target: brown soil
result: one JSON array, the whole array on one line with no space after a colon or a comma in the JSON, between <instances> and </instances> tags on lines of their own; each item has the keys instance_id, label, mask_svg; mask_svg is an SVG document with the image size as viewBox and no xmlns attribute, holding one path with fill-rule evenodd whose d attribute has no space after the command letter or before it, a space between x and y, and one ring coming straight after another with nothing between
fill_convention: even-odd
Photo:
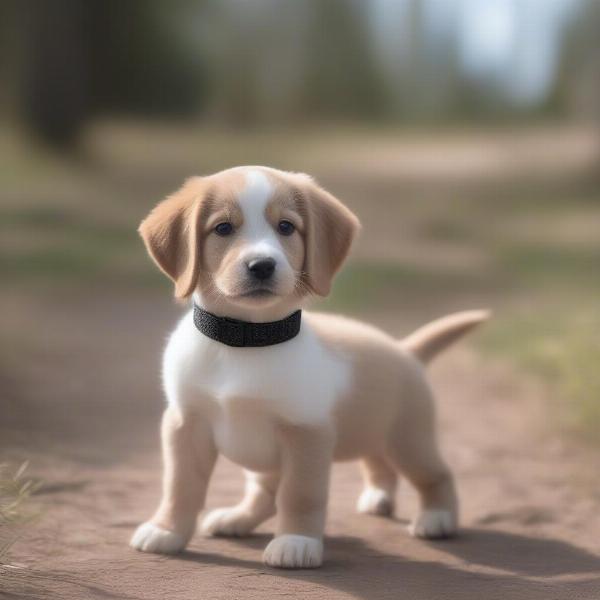
<instances>
[{"instance_id":1,"label":"brown soil","mask_svg":"<svg viewBox=\"0 0 600 600\"><path fill-rule=\"evenodd\" d=\"M35 499L42 514L15 545L0 570L0 598L55 599L110 598L141 599L338 598L434 600L553 599L600 598L600 499L587 452L556 439L547 426L540 389L519 379L505 367L484 362L464 344L441 358L431 371L439 397L442 442L449 461L457 475L463 509L464 530L457 539L433 543L410 539L404 527L415 510L415 496L406 483L399 493L399 517L393 521L354 514L354 505L362 484L355 464L337 465L333 477L325 566L314 571L282 571L264 567L259 559L273 527L270 522L245 541L194 538L188 550L175 558L138 553L127 546L134 527L149 515L159 498L160 465L157 430L162 401L159 388L158 363L162 342L177 313L165 295L95 291L36 299L34 295L2 297L0 312L12 316L3 326L10 347L2 349L11 376L1 375L7 410L0 424L0 450L9 461L30 460L30 473L44 481ZM234 503L241 496L241 470L222 460L212 481L208 508ZM401 334L417 324L416 316L378 316L374 320ZM25 343L22 331L33 332Z\"/></svg>"}]
</instances>

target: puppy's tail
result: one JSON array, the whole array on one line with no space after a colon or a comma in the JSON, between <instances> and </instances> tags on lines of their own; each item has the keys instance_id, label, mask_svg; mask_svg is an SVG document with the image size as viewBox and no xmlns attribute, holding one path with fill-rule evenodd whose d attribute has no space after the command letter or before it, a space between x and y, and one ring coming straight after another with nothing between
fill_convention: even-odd
<instances>
[{"instance_id":1,"label":"puppy's tail","mask_svg":"<svg viewBox=\"0 0 600 600\"><path fill-rule=\"evenodd\" d=\"M470 310L449 315L428 323L407 337L400 341L401 347L419 359L422 363L427 363L443 350L479 324L489 319L491 314L490 310Z\"/></svg>"}]
</instances>

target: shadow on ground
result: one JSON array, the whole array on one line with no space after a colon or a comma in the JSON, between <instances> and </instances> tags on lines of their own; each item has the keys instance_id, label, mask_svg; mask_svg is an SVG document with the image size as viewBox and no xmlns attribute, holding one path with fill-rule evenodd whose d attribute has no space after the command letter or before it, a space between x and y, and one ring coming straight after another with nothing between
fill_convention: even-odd
<instances>
[{"instance_id":1,"label":"shadow on ground","mask_svg":"<svg viewBox=\"0 0 600 600\"><path fill-rule=\"evenodd\" d=\"M425 544L433 546L456 559L455 564L416 560L375 550L360 538L341 536L327 538L327 562L321 569L305 571L275 570L265 567L260 561L242 560L231 557L188 550L172 560L248 569L260 576L271 578L275 577L312 583L365 600L385 598L408 598L412 600L442 598L447 600L473 598L507 598L548 599L548 593L574 595L600 591L600 558L568 543L557 540L536 538L485 529L470 529L454 540ZM271 538L266 535L257 535L250 538L235 540L235 544L261 551Z\"/></svg>"}]
</instances>

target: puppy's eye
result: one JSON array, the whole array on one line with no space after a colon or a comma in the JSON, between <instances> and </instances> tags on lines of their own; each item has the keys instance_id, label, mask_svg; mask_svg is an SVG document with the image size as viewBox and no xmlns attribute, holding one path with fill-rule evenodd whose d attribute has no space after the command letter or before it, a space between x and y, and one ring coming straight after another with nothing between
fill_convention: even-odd
<instances>
[{"instance_id":1,"label":"puppy's eye","mask_svg":"<svg viewBox=\"0 0 600 600\"><path fill-rule=\"evenodd\" d=\"M289 236L290 235L295 231L295 227L294 224L289 221L285 220L281 220L278 225L278 229L279 233L285 236Z\"/></svg>"},{"instance_id":2,"label":"puppy's eye","mask_svg":"<svg viewBox=\"0 0 600 600\"><path fill-rule=\"evenodd\" d=\"M231 223L227 222L224 222L217 224L214 229L215 232L220 236L227 236L233 233L233 226Z\"/></svg>"}]
</instances>

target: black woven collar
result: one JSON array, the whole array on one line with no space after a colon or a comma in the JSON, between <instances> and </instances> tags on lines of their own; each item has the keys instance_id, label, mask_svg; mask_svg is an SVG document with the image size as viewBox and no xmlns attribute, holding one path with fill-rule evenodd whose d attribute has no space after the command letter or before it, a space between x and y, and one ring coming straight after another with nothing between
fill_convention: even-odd
<instances>
[{"instance_id":1,"label":"black woven collar","mask_svg":"<svg viewBox=\"0 0 600 600\"><path fill-rule=\"evenodd\" d=\"M206 336L229 346L240 347L261 347L278 344L294 338L300 332L301 316L301 309L282 320L264 323L254 323L223 317L219 317L205 310L194 304L193 318L196 328Z\"/></svg>"}]
</instances>

